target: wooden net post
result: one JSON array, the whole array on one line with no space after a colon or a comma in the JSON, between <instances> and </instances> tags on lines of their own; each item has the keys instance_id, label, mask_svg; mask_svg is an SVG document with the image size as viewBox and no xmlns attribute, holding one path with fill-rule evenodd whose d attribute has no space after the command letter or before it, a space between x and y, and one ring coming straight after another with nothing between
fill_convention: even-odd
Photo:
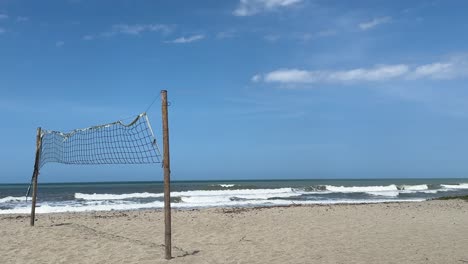
<instances>
[{"instance_id":1,"label":"wooden net post","mask_svg":"<svg viewBox=\"0 0 468 264\"><path fill-rule=\"evenodd\" d=\"M167 97L167 91L162 89L161 93L162 107L162 117L163 139L163 157L164 179L164 202L165 224L165 259L172 259L171 248L171 213L170 190L170 166L169 143L168 113L167 106L168 106Z\"/></svg>"},{"instance_id":2,"label":"wooden net post","mask_svg":"<svg viewBox=\"0 0 468 264\"><path fill-rule=\"evenodd\" d=\"M34 227L35 219L35 213L37 194L37 184L39 172L39 166L41 150L42 144L41 129L40 126L37 130L36 145L36 151L34 168L32 180L33 187L32 194L32 201L31 214L30 225Z\"/></svg>"}]
</instances>

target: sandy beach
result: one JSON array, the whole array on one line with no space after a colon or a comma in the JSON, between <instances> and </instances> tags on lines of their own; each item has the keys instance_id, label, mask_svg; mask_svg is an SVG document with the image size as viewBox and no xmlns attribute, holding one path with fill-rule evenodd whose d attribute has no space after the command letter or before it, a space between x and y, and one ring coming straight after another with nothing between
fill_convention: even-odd
<instances>
[{"instance_id":1,"label":"sandy beach","mask_svg":"<svg viewBox=\"0 0 468 264\"><path fill-rule=\"evenodd\" d=\"M163 257L163 212L154 210L49 214L39 214L35 228L29 227L29 217L22 215L0 215L0 263L211 263L468 263L468 202L459 200L412 203L391 203L387 204L299 206L249 209L226 209L218 208L194 210L173 210L173 259L168 262Z\"/></svg>"}]
</instances>

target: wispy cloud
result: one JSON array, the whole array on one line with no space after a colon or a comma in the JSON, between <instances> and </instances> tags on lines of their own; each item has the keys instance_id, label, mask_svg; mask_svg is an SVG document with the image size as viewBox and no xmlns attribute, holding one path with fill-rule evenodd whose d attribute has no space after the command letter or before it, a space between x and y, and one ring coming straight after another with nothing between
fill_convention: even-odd
<instances>
[{"instance_id":1,"label":"wispy cloud","mask_svg":"<svg viewBox=\"0 0 468 264\"><path fill-rule=\"evenodd\" d=\"M373 20L365 22L359 24L359 28L362 30L369 30L376 27L376 26L390 22L392 18L388 16L384 17L374 18Z\"/></svg>"},{"instance_id":2,"label":"wispy cloud","mask_svg":"<svg viewBox=\"0 0 468 264\"><path fill-rule=\"evenodd\" d=\"M0 27L0 34L2 34L6 32L6 30L5 29Z\"/></svg>"},{"instance_id":3,"label":"wispy cloud","mask_svg":"<svg viewBox=\"0 0 468 264\"><path fill-rule=\"evenodd\" d=\"M266 82L295 83L308 83L331 82L363 81L375 81L384 80L397 77L406 74L409 70L406 65L387 65L385 66L379 66L367 69L361 68L344 71L310 71L295 69L281 69L265 74L263 80Z\"/></svg>"},{"instance_id":4,"label":"wispy cloud","mask_svg":"<svg viewBox=\"0 0 468 264\"><path fill-rule=\"evenodd\" d=\"M260 82L262 80L262 76L259 74L257 74L255 75L251 78L252 83L253 82Z\"/></svg>"},{"instance_id":5,"label":"wispy cloud","mask_svg":"<svg viewBox=\"0 0 468 264\"><path fill-rule=\"evenodd\" d=\"M270 42L274 42L278 41L281 37L280 35L274 34L268 34L270 35L266 35L265 34L264 39Z\"/></svg>"},{"instance_id":6,"label":"wispy cloud","mask_svg":"<svg viewBox=\"0 0 468 264\"><path fill-rule=\"evenodd\" d=\"M8 15L4 13L0 13L0 20L7 19L10 17Z\"/></svg>"},{"instance_id":7,"label":"wispy cloud","mask_svg":"<svg viewBox=\"0 0 468 264\"><path fill-rule=\"evenodd\" d=\"M291 6L296 5L304 0L240 0L238 7L233 11L233 15L238 16L251 16L261 12L268 11Z\"/></svg>"},{"instance_id":8,"label":"wispy cloud","mask_svg":"<svg viewBox=\"0 0 468 264\"><path fill-rule=\"evenodd\" d=\"M29 18L27 17L22 16L18 16L16 19L16 22L24 22L29 21Z\"/></svg>"},{"instance_id":9,"label":"wispy cloud","mask_svg":"<svg viewBox=\"0 0 468 264\"><path fill-rule=\"evenodd\" d=\"M307 42L311 40L316 39L334 36L335 35L337 35L337 32L334 30L324 30L314 33L307 32L301 33L297 33L293 34L293 38L296 39L297 39L303 42Z\"/></svg>"},{"instance_id":10,"label":"wispy cloud","mask_svg":"<svg viewBox=\"0 0 468 264\"><path fill-rule=\"evenodd\" d=\"M418 78L431 77L439 79L450 78L455 71L454 65L451 63L442 63L438 62L436 63L428 64L419 66L415 68L413 74L412 72L411 78L417 79Z\"/></svg>"},{"instance_id":11,"label":"wispy cloud","mask_svg":"<svg viewBox=\"0 0 468 264\"><path fill-rule=\"evenodd\" d=\"M217 33L216 38L220 39L224 39L233 38L236 36L236 31L234 30L227 30L229 31L224 31Z\"/></svg>"},{"instance_id":12,"label":"wispy cloud","mask_svg":"<svg viewBox=\"0 0 468 264\"><path fill-rule=\"evenodd\" d=\"M318 32L317 35L319 37L326 37L333 36L337 34L336 30L333 30L329 29L327 30L323 30Z\"/></svg>"},{"instance_id":13,"label":"wispy cloud","mask_svg":"<svg viewBox=\"0 0 468 264\"><path fill-rule=\"evenodd\" d=\"M95 38L93 35L85 35L84 37L83 35L83 40L89 40L87 41L92 40Z\"/></svg>"},{"instance_id":14,"label":"wispy cloud","mask_svg":"<svg viewBox=\"0 0 468 264\"><path fill-rule=\"evenodd\" d=\"M171 32L173 28L173 26L161 24L114 24L110 30L96 35L90 34L83 36L83 40L91 40L102 37L111 37L117 35L126 35L137 36L143 33L148 32L158 32L163 34L167 34Z\"/></svg>"},{"instance_id":15,"label":"wispy cloud","mask_svg":"<svg viewBox=\"0 0 468 264\"><path fill-rule=\"evenodd\" d=\"M122 24L117 24L112 27L111 35L112 34L119 34L138 35L144 32L157 32L168 33L172 30L169 26L160 24L147 24L143 25L139 24L134 25Z\"/></svg>"},{"instance_id":16,"label":"wispy cloud","mask_svg":"<svg viewBox=\"0 0 468 264\"><path fill-rule=\"evenodd\" d=\"M57 41L55 44L55 46L59 48L65 45L65 42L63 41Z\"/></svg>"},{"instance_id":17,"label":"wispy cloud","mask_svg":"<svg viewBox=\"0 0 468 264\"><path fill-rule=\"evenodd\" d=\"M196 35L188 37L180 37L170 41L166 41L166 43L170 43L181 44L189 43L199 41L205 38L205 36L200 34L198 35Z\"/></svg>"},{"instance_id":18,"label":"wispy cloud","mask_svg":"<svg viewBox=\"0 0 468 264\"><path fill-rule=\"evenodd\" d=\"M468 56L457 56L445 62L437 62L428 64L418 65L397 64L395 65L379 65L368 68L359 68L347 70L334 71L326 70L313 70L311 71L299 69L280 69L262 75L256 74L252 79L253 83L262 81L268 83L297 84L332 83L338 83L377 82L391 80L407 80L430 79L436 80L461 78L462 77L468 77Z\"/></svg>"}]
</instances>

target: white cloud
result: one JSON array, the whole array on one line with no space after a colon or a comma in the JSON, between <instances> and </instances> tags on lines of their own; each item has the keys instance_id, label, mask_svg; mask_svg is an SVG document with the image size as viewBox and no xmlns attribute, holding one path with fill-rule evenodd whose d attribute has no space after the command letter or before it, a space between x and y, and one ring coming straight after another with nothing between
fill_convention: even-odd
<instances>
[{"instance_id":1,"label":"white cloud","mask_svg":"<svg viewBox=\"0 0 468 264\"><path fill-rule=\"evenodd\" d=\"M430 64L423 65L416 67L416 68L410 77L413 78L418 78L431 77L437 79L449 78L452 74L453 72L454 74L453 64L449 63L434 63Z\"/></svg>"},{"instance_id":2,"label":"white cloud","mask_svg":"<svg viewBox=\"0 0 468 264\"><path fill-rule=\"evenodd\" d=\"M280 69L261 75L258 74L252 77L252 82L258 82L262 81L268 83L297 84L332 83L338 83L375 82L379 82L391 80L405 80L430 79L452 79L464 77L468 77L468 56L459 56L451 58L448 62L441 62L419 65L395 64L397 65L379 65L369 68L359 68L347 70L334 71L326 70L315 70L311 71L299 69Z\"/></svg>"},{"instance_id":3,"label":"white cloud","mask_svg":"<svg viewBox=\"0 0 468 264\"><path fill-rule=\"evenodd\" d=\"M297 33L293 34L293 38L296 39L297 39L303 42L307 42L315 39L329 37L333 36L337 34L337 31L333 30L322 30L324 31L319 31L315 33L306 32L302 33Z\"/></svg>"},{"instance_id":4,"label":"white cloud","mask_svg":"<svg viewBox=\"0 0 468 264\"><path fill-rule=\"evenodd\" d=\"M266 82L293 83L309 83L332 82L344 82L367 81L380 81L398 77L408 73L408 66L404 65L381 65L368 69L360 68L344 71L310 71L295 69L280 69L266 74L262 79Z\"/></svg>"},{"instance_id":5,"label":"white cloud","mask_svg":"<svg viewBox=\"0 0 468 264\"><path fill-rule=\"evenodd\" d=\"M166 43L171 43L182 44L189 43L201 40L205 38L205 36L203 35L196 35L188 37L183 37L177 38L171 41L166 41Z\"/></svg>"},{"instance_id":6,"label":"white cloud","mask_svg":"<svg viewBox=\"0 0 468 264\"><path fill-rule=\"evenodd\" d=\"M57 41L55 44L56 47L60 47L64 46L65 42L63 41Z\"/></svg>"},{"instance_id":7,"label":"white cloud","mask_svg":"<svg viewBox=\"0 0 468 264\"><path fill-rule=\"evenodd\" d=\"M305 42L309 41L314 38L314 35L310 33L301 33L303 34L299 34L298 33L297 38L300 40L304 42Z\"/></svg>"},{"instance_id":8,"label":"white cloud","mask_svg":"<svg viewBox=\"0 0 468 264\"><path fill-rule=\"evenodd\" d=\"M229 30L227 31L219 32L216 36L216 38L221 39L234 38L236 36L236 32L233 30Z\"/></svg>"},{"instance_id":9,"label":"white cloud","mask_svg":"<svg viewBox=\"0 0 468 264\"><path fill-rule=\"evenodd\" d=\"M260 82L262 80L262 76L259 74L257 74L253 76L251 80L253 82Z\"/></svg>"},{"instance_id":10,"label":"white cloud","mask_svg":"<svg viewBox=\"0 0 468 264\"><path fill-rule=\"evenodd\" d=\"M265 11L269 11L294 5L299 3L304 0L240 0L238 7L232 12L236 16L250 16Z\"/></svg>"},{"instance_id":11,"label":"white cloud","mask_svg":"<svg viewBox=\"0 0 468 264\"><path fill-rule=\"evenodd\" d=\"M93 35L92 35L85 35L85 37L84 35L82 39L85 40L89 40L87 41L92 40L95 38Z\"/></svg>"},{"instance_id":12,"label":"white cloud","mask_svg":"<svg viewBox=\"0 0 468 264\"><path fill-rule=\"evenodd\" d=\"M0 20L4 19L8 19L10 17L6 14L2 13L0 15Z\"/></svg>"},{"instance_id":13,"label":"white cloud","mask_svg":"<svg viewBox=\"0 0 468 264\"><path fill-rule=\"evenodd\" d=\"M168 33L172 30L171 29L170 27L166 25L156 24L137 24L133 25L123 24L116 24L118 25L113 25L111 33L116 34L120 33L121 34L138 35L143 32L157 32Z\"/></svg>"},{"instance_id":14,"label":"white cloud","mask_svg":"<svg viewBox=\"0 0 468 264\"><path fill-rule=\"evenodd\" d=\"M329 73L329 76L326 76L332 81L340 81L344 82L351 81L380 81L400 77L409 72L409 66L402 64L397 65L384 65L378 66L368 69L361 68L345 71L340 71Z\"/></svg>"},{"instance_id":15,"label":"white cloud","mask_svg":"<svg viewBox=\"0 0 468 264\"><path fill-rule=\"evenodd\" d=\"M391 17L387 16L386 17L382 17L376 18L370 21L361 23L359 24L359 28L362 30L368 30L373 28L381 24L387 23L391 21Z\"/></svg>"},{"instance_id":16,"label":"white cloud","mask_svg":"<svg viewBox=\"0 0 468 264\"><path fill-rule=\"evenodd\" d=\"M27 17L19 16L16 18L16 22L24 22L29 21L29 18Z\"/></svg>"},{"instance_id":17,"label":"white cloud","mask_svg":"<svg viewBox=\"0 0 468 264\"><path fill-rule=\"evenodd\" d=\"M116 24L112 26L111 31L109 31L94 35L90 34L83 36L82 40L91 40L102 37L110 37L121 34L128 35L137 36L145 32L158 32L163 34L167 34L171 32L173 28L172 26L161 24L135 24L131 25L127 24Z\"/></svg>"},{"instance_id":18,"label":"white cloud","mask_svg":"<svg viewBox=\"0 0 468 264\"><path fill-rule=\"evenodd\" d=\"M317 33L317 36L322 37L326 37L333 36L337 34L336 30L332 30L331 29L327 30L324 30Z\"/></svg>"},{"instance_id":19,"label":"white cloud","mask_svg":"<svg viewBox=\"0 0 468 264\"><path fill-rule=\"evenodd\" d=\"M278 41L281 37L280 35L274 34L270 34L265 36L264 35L264 39L270 42L274 42Z\"/></svg>"},{"instance_id":20,"label":"white cloud","mask_svg":"<svg viewBox=\"0 0 468 264\"><path fill-rule=\"evenodd\" d=\"M274 82L289 83L293 82L304 83L313 82L316 78L316 72L309 72L304 70L292 69L281 69L269 73L264 76L264 81L267 82Z\"/></svg>"}]
</instances>

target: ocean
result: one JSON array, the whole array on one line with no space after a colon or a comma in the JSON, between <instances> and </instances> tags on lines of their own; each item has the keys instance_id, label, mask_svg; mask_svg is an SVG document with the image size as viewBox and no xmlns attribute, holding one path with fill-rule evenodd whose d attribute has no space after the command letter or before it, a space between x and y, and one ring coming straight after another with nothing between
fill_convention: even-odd
<instances>
[{"instance_id":1,"label":"ocean","mask_svg":"<svg viewBox=\"0 0 468 264\"><path fill-rule=\"evenodd\" d=\"M315 180L245 180L223 181L175 181L171 183L172 207L180 209L215 207L249 207L303 204L369 203L394 202L419 202L444 196L468 195L468 179L360 179L330 180L319 179ZM163 208L163 182L102 182L100 183L54 183L38 184L38 202L37 213L127 210L148 209L152 208L157 209ZM25 194L29 184L0 184L0 214L30 213L30 198L26 201Z\"/></svg>"}]
</instances>

